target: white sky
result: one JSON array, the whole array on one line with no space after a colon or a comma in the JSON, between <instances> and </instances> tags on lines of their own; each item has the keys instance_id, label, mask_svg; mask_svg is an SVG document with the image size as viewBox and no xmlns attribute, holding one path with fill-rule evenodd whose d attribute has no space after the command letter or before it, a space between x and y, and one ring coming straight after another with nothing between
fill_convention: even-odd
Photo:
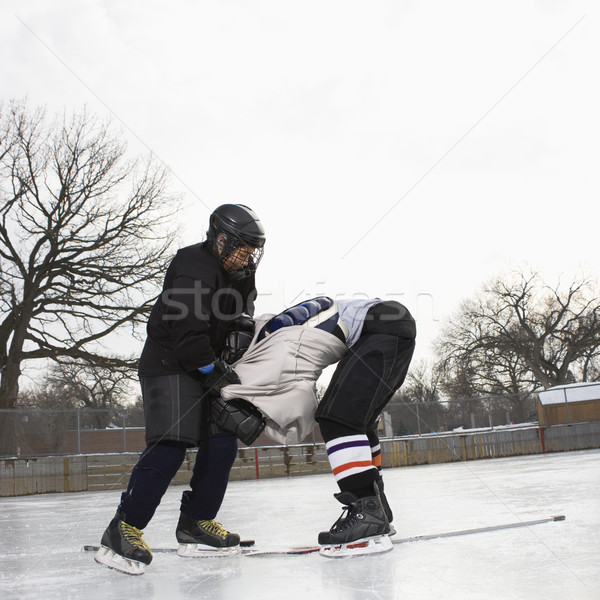
<instances>
[{"instance_id":1,"label":"white sky","mask_svg":"<svg viewBox=\"0 0 600 600\"><path fill-rule=\"evenodd\" d=\"M516 264L541 268L550 278L582 267L589 274L598 275L597 243L600 86L599 82L600 30L598 7L592 1L444 2L327 0L296 2L273 0L195 2L42 0L0 4L1 99L28 97L30 105L45 104L52 110L87 108L123 128L133 154L153 152L173 170L173 189L185 195L187 209L181 216L181 247L201 239L211 210L223 203L248 203L260 216L270 237L259 273L259 312L274 312L303 298L321 293L336 296L364 295L399 299L417 316L419 332L416 358L424 358L443 318L490 277Z\"/></svg>"}]
</instances>

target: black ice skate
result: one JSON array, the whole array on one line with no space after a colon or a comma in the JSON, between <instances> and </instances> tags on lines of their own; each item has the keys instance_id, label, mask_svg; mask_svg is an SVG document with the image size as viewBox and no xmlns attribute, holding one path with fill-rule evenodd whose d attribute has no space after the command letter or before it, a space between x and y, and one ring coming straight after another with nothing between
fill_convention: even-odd
<instances>
[{"instance_id":1,"label":"black ice skate","mask_svg":"<svg viewBox=\"0 0 600 600\"><path fill-rule=\"evenodd\" d=\"M321 546L320 555L333 558L356 555L386 552L394 548L388 536L390 528L383 506L378 495L361 498L350 492L341 492L333 496L344 505L344 512L328 532L321 532L318 537L318 541Z\"/></svg>"},{"instance_id":2,"label":"black ice skate","mask_svg":"<svg viewBox=\"0 0 600 600\"><path fill-rule=\"evenodd\" d=\"M176 536L179 543L177 554L184 557L230 556L240 554L240 536L225 530L220 523L212 520L196 520L181 512L176 532Z\"/></svg>"},{"instance_id":3,"label":"black ice skate","mask_svg":"<svg viewBox=\"0 0 600 600\"><path fill-rule=\"evenodd\" d=\"M144 573L145 565L149 565L152 560L152 552L142 538L143 532L123 521L124 515L118 511L102 536L100 547L95 556L95 561L108 567L132 575L140 575Z\"/></svg>"}]
</instances>

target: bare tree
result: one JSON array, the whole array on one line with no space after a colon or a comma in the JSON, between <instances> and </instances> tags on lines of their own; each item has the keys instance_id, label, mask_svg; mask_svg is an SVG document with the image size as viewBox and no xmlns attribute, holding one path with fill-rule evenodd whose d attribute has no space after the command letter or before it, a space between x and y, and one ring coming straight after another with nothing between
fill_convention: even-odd
<instances>
[{"instance_id":1,"label":"bare tree","mask_svg":"<svg viewBox=\"0 0 600 600\"><path fill-rule=\"evenodd\" d=\"M0 113L0 408L13 408L17 401L19 379L23 361L34 359L58 359L66 357L101 367L135 367L136 359L106 356L99 342L114 332L129 328L132 336L138 336L138 325L146 321L170 256L173 237L168 224L179 204L167 191L167 173L149 158L145 161L125 159L125 148L110 128L85 112L53 121L48 119L43 110L29 111L24 103L13 103Z\"/></svg>"},{"instance_id":2,"label":"bare tree","mask_svg":"<svg viewBox=\"0 0 600 600\"><path fill-rule=\"evenodd\" d=\"M600 301L597 288L590 279L582 278L566 287L559 285L552 287L545 284L539 273L516 273L509 279L498 278L488 285L476 299L463 302L458 312L445 327L436 343L446 378L445 390L455 397L459 389L468 397L480 393L512 393L567 383L578 379L584 381L598 378L600 351Z\"/></svg>"},{"instance_id":3,"label":"bare tree","mask_svg":"<svg viewBox=\"0 0 600 600\"><path fill-rule=\"evenodd\" d=\"M440 371L444 377L440 387L446 397L451 400L468 398L472 398L482 395L491 395L516 394L524 390L532 390L540 386L538 381L520 355L514 352L503 350L491 344L475 348L471 347L470 352L465 348L454 347L454 351L445 356L439 363ZM442 337L445 345L441 352L447 352L450 345L448 338ZM449 332L447 328L442 336ZM458 318L452 325L457 325Z\"/></svg>"},{"instance_id":4,"label":"bare tree","mask_svg":"<svg viewBox=\"0 0 600 600\"><path fill-rule=\"evenodd\" d=\"M113 426L138 426L143 425L142 411L132 412L122 410L131 407L131 401L136 399L131 386L131 370L124 368L106 368L67 360L66 362L54 363L42 380L38 379L35 385L19 393L19 408L26 411L19 413L12 411L4 414L10 417L18 415L14 422L21 427L21 436L13 435L14 442L11 450L10 443L11 435L0 444L0 451L13 454L22 443L35 443L35 447L45 452L60 451L63 443L61 439L70 437L75 430L88 429L103 429Z\"/></svg>"},{"instance_id":5,"label":"bare tree","mask_svg":"<svg viewBox=\"0 0 600 600\"><path fill-rule=\"evenodd\" d=\"M126 407L130 400L137 400L132 393L131 383L133 378L131 370L125 366L114 366L108 367L67 360L54 363L42 381L19 395L19 407L50 409L99 409L122 408Z\"/></svg>"},{"instance_id":6,"label":"bare tree","mask_svg":"<svg viewBox=\"0 0 600 600\"><path fill-rule=\"evenodd\" d=\"M436 402L440 400L440 394L441 374L439 369L428 361L422 360L410 367L406 380L402 388L398 391L394 400L404 402Z\"/></svg>"}]
</instances>

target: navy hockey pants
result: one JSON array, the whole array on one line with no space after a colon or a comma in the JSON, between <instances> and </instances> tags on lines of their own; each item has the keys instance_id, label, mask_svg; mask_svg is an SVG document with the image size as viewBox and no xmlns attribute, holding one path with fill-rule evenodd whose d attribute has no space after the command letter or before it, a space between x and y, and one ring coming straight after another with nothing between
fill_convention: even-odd
<instances>
[{"instance_id":1,"label":"navy hockey pants","mask_svg":"<svg viewBox=\"0 0 600 600\"><path fill-rule=\"evenodd\" d=\"M127 489L122 495L118 510L123 513L125 522L139 529L144 529L152 518L163 496L185 457L187 446L181 442L161 442L147 446L132 472ZM219 433L200 441L190 484L191 490L183 493L180 511L197 520L207 520L214 519L222 503L228 483L229 474L236 457L238 445L235 437L229 434Z\"/></svg>"}]
</instances>

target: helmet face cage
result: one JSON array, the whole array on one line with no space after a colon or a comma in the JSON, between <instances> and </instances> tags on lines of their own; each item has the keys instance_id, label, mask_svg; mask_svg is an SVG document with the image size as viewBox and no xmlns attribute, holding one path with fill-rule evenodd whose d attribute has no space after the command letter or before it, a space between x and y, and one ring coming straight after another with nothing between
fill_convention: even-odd
<instances>
[{"instance_id":1,"label":"helmet face cage","mask_svg":"<svg viewBox=\"0 0 600 600\"><path fill-rule=\"evenodd\" d=\"M253 248L247 262L245 265L233 271L226 268L224 264L227 260L233 254L239 249L243 247L247 247L252 248L250 244L242 238L228 233L219 233L215 244L221 249L220 260L222 266L233 279L242 279L249 276L255 272L262 257L264 252L264 248Z\"/></svg>"},{"instance_id":2,"label":"helmet face cage","mask_svg":"<svg viewBox=\"0 0 600 600\"><path fill-rule=\"evenodd\" d=\"M265 240L264 230L258 218L251 209L243 205L223 205L214 211L211 217L206 239L220 249L220 262L223 269L228 272L229 276L235 279L242 279L249 276L255 272L262 257ZM225 266L227 262L241 247L253 249L249 257L244 252L244 258L248 258L245 265L232 270L231 265Z\"/></svg>"}]
</instances>

